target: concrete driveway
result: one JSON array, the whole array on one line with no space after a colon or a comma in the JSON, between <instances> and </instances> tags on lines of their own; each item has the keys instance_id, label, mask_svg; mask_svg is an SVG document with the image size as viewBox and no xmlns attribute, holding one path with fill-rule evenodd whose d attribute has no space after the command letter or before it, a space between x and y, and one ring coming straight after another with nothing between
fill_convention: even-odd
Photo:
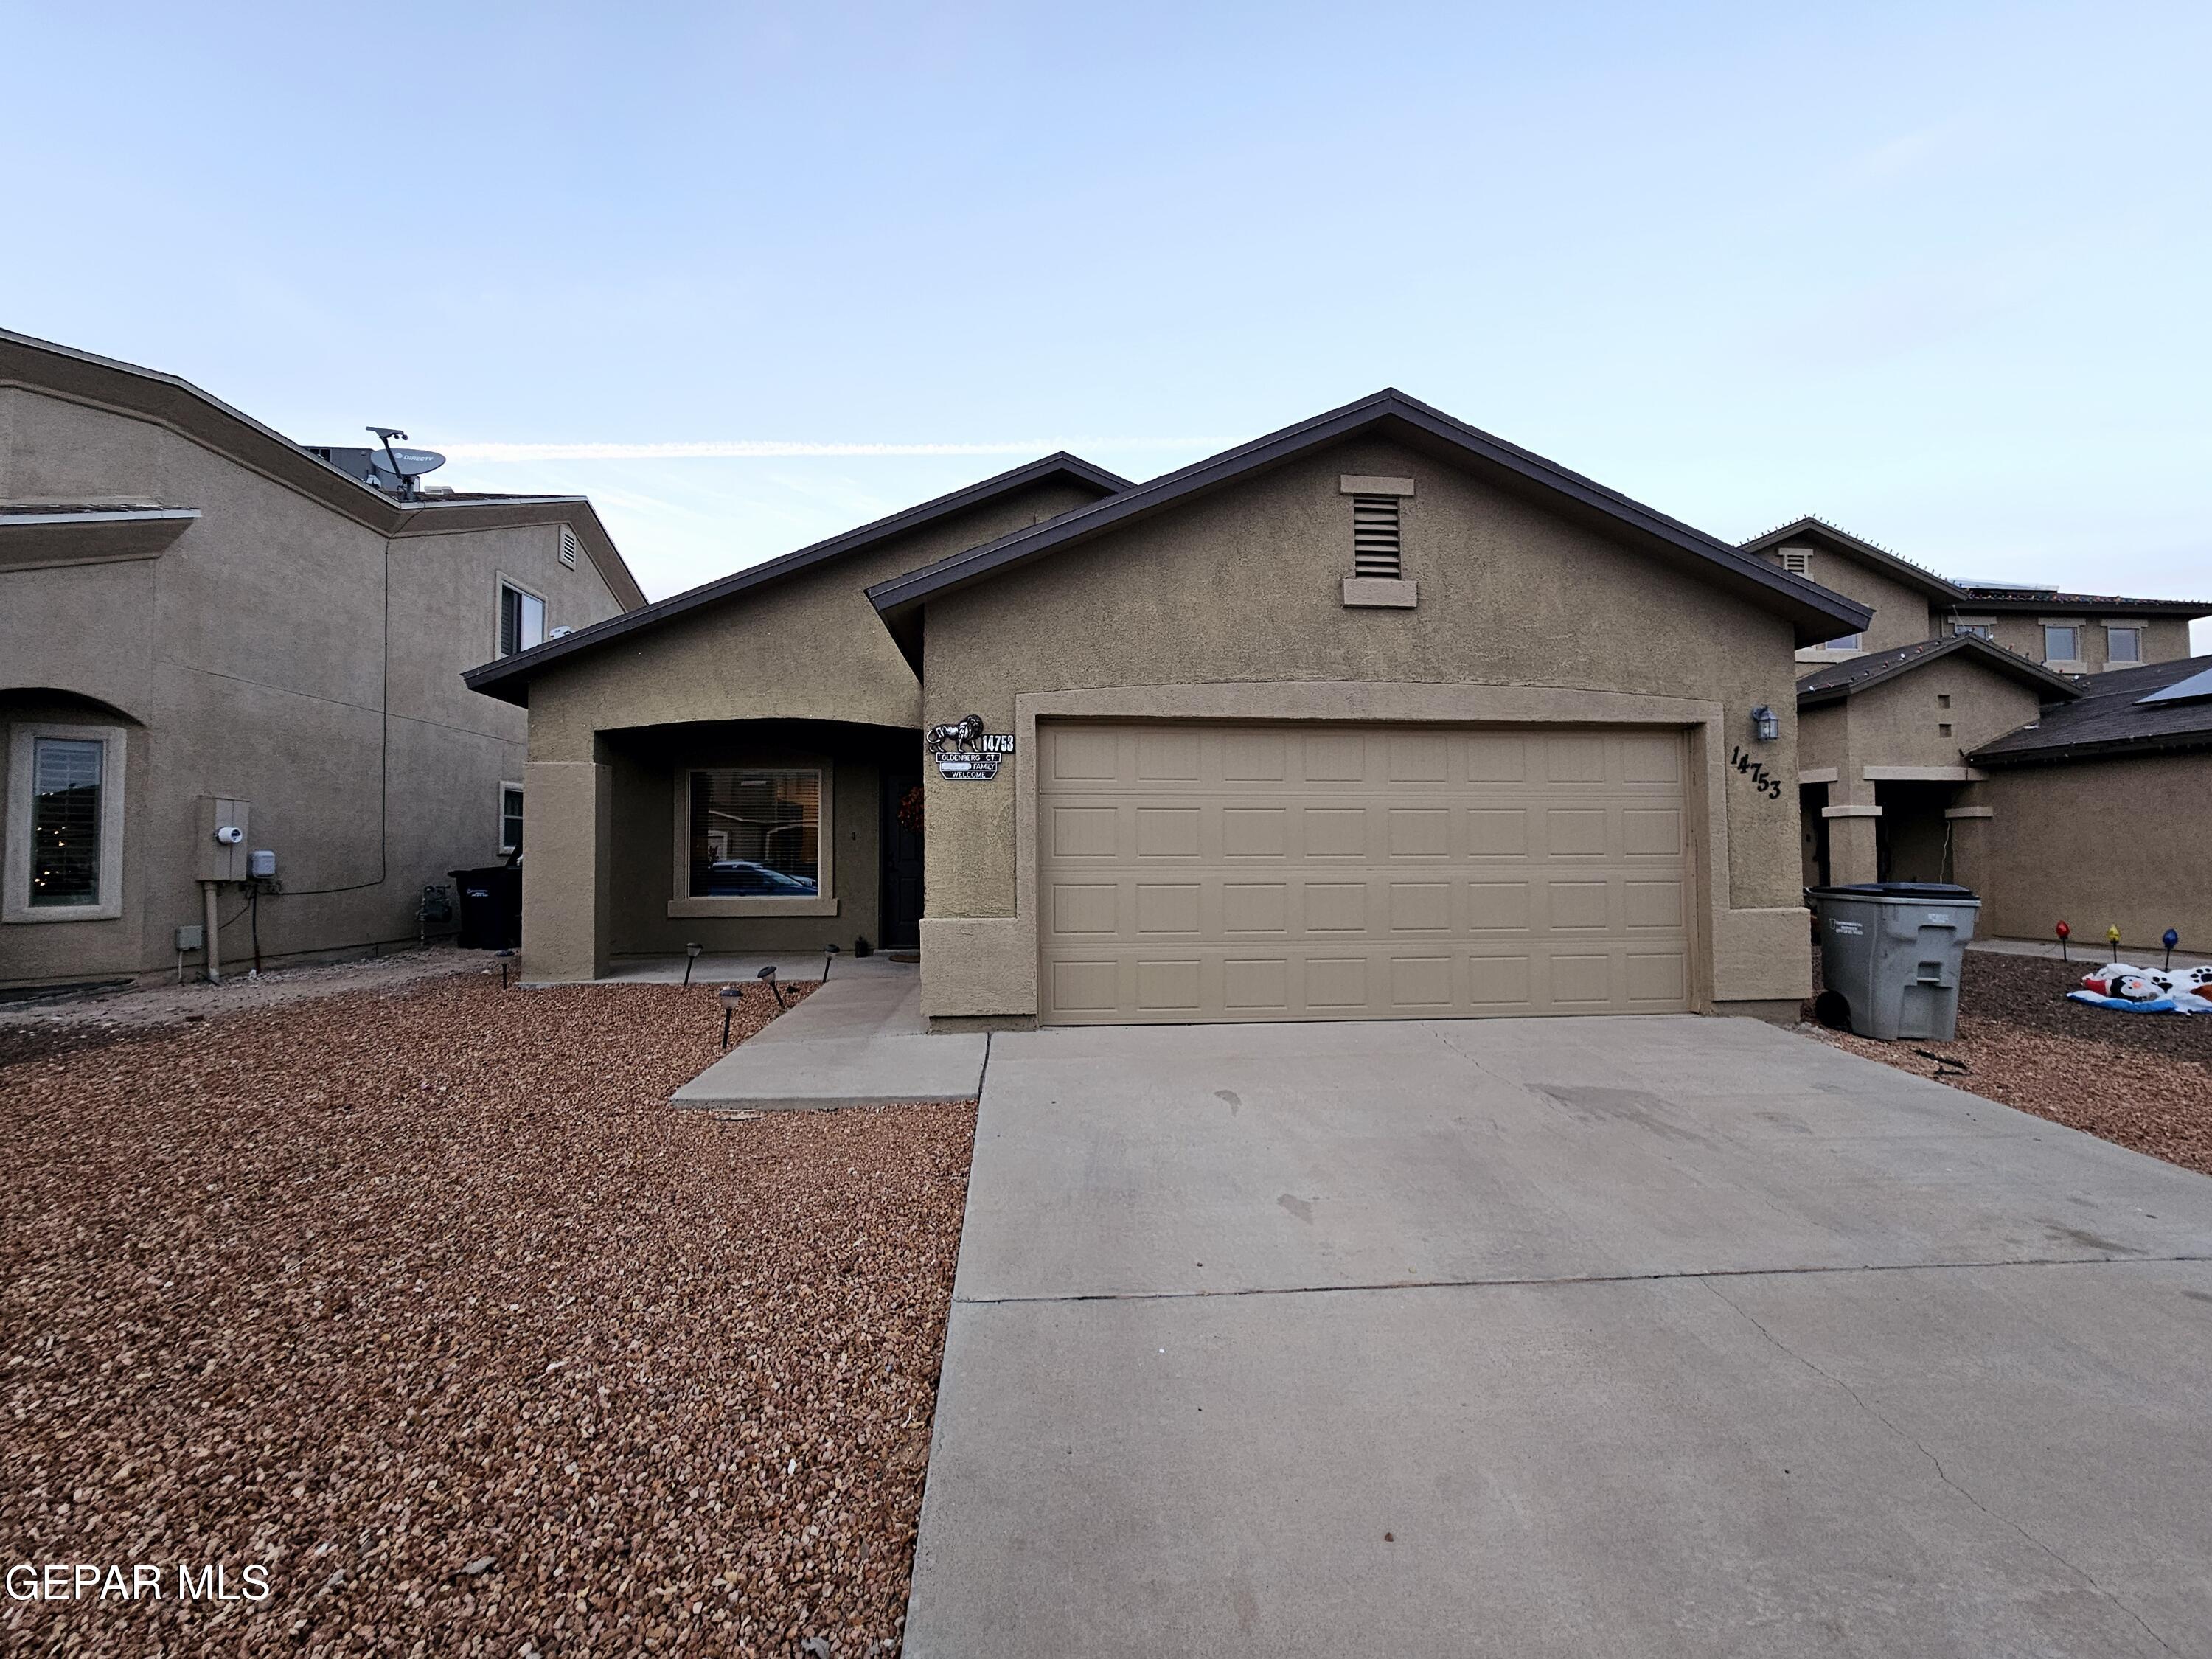
<instances>
[{"instance_id":1,"label":"concrete driveway","mask_svg":"<svg viewBox=\"0 0 2212 1659\"><path fill-rule=\"evenodd\" d=\"M1751 1021L1682 1018L1037 1031L993 1039L904 1650L911 1659L1110 1655L2212 1655L2212 1181Z\"/></svg>"}]
</instances>

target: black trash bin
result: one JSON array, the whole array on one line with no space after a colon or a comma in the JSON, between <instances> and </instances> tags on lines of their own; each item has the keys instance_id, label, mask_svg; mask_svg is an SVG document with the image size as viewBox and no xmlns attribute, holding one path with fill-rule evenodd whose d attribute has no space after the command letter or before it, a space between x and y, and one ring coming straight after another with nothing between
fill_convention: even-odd
<instances>
[{"instance_id":1,"label":"black trash bin","mask_svg":"<svg viewBox=\"0 0 2212 1659\"><path fill-rule=\"evenodd\" d=\"M519 866L510 865L451 871L459 899L459 930L457 943L461 949L509 950L520 945L521 921L521 872Z\"/></svg>"}]
</instances>

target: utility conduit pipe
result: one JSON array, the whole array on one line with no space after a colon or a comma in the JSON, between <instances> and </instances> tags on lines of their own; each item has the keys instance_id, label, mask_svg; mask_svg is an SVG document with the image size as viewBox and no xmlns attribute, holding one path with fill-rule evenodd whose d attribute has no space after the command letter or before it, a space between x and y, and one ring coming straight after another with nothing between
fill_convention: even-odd
<instances>
[{"instance_id":1,"label":"utility conduit pipe","mask_svg":"<svg viewBox=\"0 0 2212 1659\"><path fill-rule=\"evenodd\" d=\"M219 953L218 884L212 881L203 881L204 957L205 973L208 982L213 984L221 983Z\"/></svg>"}]
</instances>

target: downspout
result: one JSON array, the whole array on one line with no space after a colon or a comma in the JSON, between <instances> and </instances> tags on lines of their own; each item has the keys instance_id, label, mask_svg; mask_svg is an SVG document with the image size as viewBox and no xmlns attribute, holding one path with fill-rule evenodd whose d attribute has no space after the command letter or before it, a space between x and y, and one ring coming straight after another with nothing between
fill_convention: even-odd
<instances>
[{"instance_id":1,"label":"downspout","mask_svg":"<svg viewBox=\"0 0 2212 1659\"><path fill-rule=\"evenodd\" d=\"M206 980L212 984L221 983L219 952L218 884L213 881L203 881L204 960Z\"/></svg>"}]
</instances>

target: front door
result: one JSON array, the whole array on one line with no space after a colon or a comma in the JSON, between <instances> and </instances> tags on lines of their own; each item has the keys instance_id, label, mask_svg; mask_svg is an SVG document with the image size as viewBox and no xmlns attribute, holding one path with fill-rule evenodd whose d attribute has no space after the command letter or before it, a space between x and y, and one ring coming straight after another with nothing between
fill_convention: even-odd
<instances>
[{"instance_id":1,"label":"front door","mask_svg":"<svg viewBox=\"0 0 2212 1659\"><path fill-rule=\"evenodd\" d=\"M923 872L921 774L886 771L883 775L881 842L883 853L880 945L886 949L913 950L919 946L919 924L923 905Z\"/></svg>"}]
</instances>

